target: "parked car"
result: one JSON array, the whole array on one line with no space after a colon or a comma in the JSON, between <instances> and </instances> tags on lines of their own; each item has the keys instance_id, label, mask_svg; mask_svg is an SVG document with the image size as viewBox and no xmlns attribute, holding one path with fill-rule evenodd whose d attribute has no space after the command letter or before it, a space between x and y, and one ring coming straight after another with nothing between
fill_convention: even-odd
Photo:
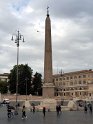
<instances>
[{"instance_id":1,"label":"parked car","mask_svg":"<svg viewBox=\"0 0 93 124\"><path fill-rule=\"evenodd\" d=\"M9 99L3 99L2 104L9 104L10 103Z\"/></svg>"}]
</instances>

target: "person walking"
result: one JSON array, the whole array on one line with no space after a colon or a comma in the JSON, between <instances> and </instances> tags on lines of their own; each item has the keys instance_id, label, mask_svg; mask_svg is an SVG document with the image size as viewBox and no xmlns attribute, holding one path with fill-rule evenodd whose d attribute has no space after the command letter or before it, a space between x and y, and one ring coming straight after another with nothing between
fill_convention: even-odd
<instances>
[{"instance_id":1,"label":"person walking","mask_svg":"<svg viewBox=\"0 0 93 124\"><path fill-rule=\"evenodd\" d=\"M46 109L47 108L43 107L43 114L45 118Z\"/></svg>"},{"instance_id":2,"label":"person walking","mask_svg":"<svg viewBox=\"0 0 93 124\"><path fill-rule=\"evenodd\" d=\"M61 114L61 105L58 106L59 110L59 114Z\"/></svg>"},{"instance_id":3,"label":"person walking","mask_svg":"<svg viewBox=\"0 0 93 124\"><path fill-rule=\"evenodd\" d=\"M59 115L59 111L58 106L57 104L56 107L57 117Z\"/></svg>"},{"instance_id":4,"label":"person walking","mask_svg":"<svg viewBox=\"0 0 93 124\"><path fill-rule=\"evenodd\" d=\"M27 118L26 113L25 106L23 106L22 111L22 119L23 119Z\"/></svg>"},{"instance_id":5,"label":"person walking","mask_svg":"<svg viewBox=\"0 0 93 124\"><path fill-rule=\"evenodd\" d=\"M90 113L92 113L92 104L90 102L89 105L88 105Z\"/></svg>"},{"instance_id":6,"label":"person walking","mask_svg":"<svg viewBox=\"0 0 93 124\"><path fill-rule=\"evenodd\" d=\"M87 105L85 105L84 108L84 112L87 113Z\"/></svg>"},{"instance_id":7,"label":"person walking","mask_svg":"<svg viewBox=\"0 0 93 124\"><path fill-rule=\"evenodd\" d=\"M10 106L11 110L11 117L14 117L15 113L15 107L14 106Z\"/></svg>"},{"instance_id":8,"label":"person walking","mask_svg":"<svg viewBox=\"0 0 93 124\"><path fill-rule=\"evenodd\" d=\"M35 112L35 106L33 106L33 115Z\"/></svg>"},{"instance_id":9,"label":"person walking","mask_svg":"<svg viewBox=\"0 0 93 124\"><path fill-rule=\"evenodd\" d=\"M10 105L7 105L7 114L8 118L11 118L11 109Z\"/></svg>"}]
</instances>

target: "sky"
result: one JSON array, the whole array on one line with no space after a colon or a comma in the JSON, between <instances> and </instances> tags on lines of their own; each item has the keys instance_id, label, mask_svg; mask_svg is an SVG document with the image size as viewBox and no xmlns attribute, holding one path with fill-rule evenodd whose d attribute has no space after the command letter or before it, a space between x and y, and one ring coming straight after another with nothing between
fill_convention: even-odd
<instances>
[{"instance_id":1,"label":"sky","mask_svg":"<svg viewBox=\"0 0 93 124\"><path fill-rule=\"evenodd\" d=\"M61 69L64 73L69 72L71 72L80 70L93 69L93 0L0 0L0 73L9 73L10 71L17 62L17 46L15 42L15 41L18 29L19 30L21 35L25 36L24 37L25 43L20 40L19 45L19 64L28 64L33 70L33 74L36 72L41 73L43 76L44 70L44 54L45 32L45 22L47 11L47 6L49 6L49 11L51 22L52 47L53 72L53 74L56 74L61 73ZM14 41L11 40L12 34L14 37Z\"/></svg>"}]
</instances>

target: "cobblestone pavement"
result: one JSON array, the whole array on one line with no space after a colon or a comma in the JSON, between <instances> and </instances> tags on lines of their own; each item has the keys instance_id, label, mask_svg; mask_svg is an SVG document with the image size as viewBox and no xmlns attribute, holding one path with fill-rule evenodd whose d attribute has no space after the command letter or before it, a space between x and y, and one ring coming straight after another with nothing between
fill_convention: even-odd
<instances>
[{"instance_id":1,"label":"cobblestone pavement","mask_svg":"<svg viewBox=\"0 0 93 124\"><path fill-rule=\"evenodd\" d=\"M43 113L41 112L36 112L33 114L32 112L28 111L27 112L27 119L22 120L21 117L21 111L18 112L20 113L16 116L10 119L7 118L7 114L6 107L1 107L0 110L0 124L92 124L93 122L93 114L92 114L88 112L89 113L85 113L82 111L66 111L62 112L60 116L57 116L56 112L46 112L46 116L44 117L43 118Z\"/></svg>"}]
</instances>

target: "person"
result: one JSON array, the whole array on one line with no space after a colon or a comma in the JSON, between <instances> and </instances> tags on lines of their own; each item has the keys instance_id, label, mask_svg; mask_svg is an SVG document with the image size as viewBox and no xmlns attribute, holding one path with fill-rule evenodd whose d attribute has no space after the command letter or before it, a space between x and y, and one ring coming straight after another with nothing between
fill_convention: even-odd
<instances>
[{"instance_id":1,"label":"person","mask_svg":"<svg viewBox=\"0 0 93 124\"><path fill-rule=\"evenodd\" d=\"M14 106L10 106L11 112L11 117L14 117L15 113L15 107Z\"/></svg>"},{"instance_id":2,"label":"person","mask_svg":"<svg viewBox=\"0 0 93 124\"><path fill-rule=\"evenodd\" d=\"M27 118L26 113L25 106L23 106L22 111L22 119Z\"/></svg>"},{"instance_id":3,"label":"person","mask_svg":"<svg viewBox=\"0 0 93 124\"><path fill-rule=\"evenodd\" d=\"M35 113L35 106L33 106L33 113Z\"/></svg>"},{"instance_id":4,"label":"person","mask_svg":"<svg viewBox=\"0 0 93 124\"><path fill-rule=\"evenodd\" d=\"M57 104L56 108L57 116L59 115L59 106Z\"/></svg>"},{"instance_id":5,"label":"person","mask_svg":"<svg viewBox=\"0 0 93 124\"><path fill-rule=\"evenodd\" d=\"M87 106L85 104L84 109L85 113L87 113Z\"/></svg>"},{"instance_id":6,"label":"person","mask_svg":"<svg viewBox=\"0 0 93 124\"><path fill-rule=\"evenodd\" d=\"M8 118L11 118L11 109L10 105L7 105L7 114Z\"/></svg>"},{"instance_id":7,"label":"person","mask_svg":"<svg viewBox=\"0 0 93 124\"><path fill-rule=\"evenodd\" d=\"M61 113L61 105L58 106L59 110L60 115Z\"/></svg>"},{"instance_id":8,"label":"person","mask_svg":"<svg viewBox=\"0 0 93 124\"><path fill-rule=\"evenodd\" d=\"M20 107L20 103L18 103L17 106Z\"/></svg>"},{"instance_id":9,"label":"person","mask_svg":"<svg viewBox=\"0 0 93 124\"><path fill-rule=\"evenodd\" d=\"M47 108L43 107L43 114L45 118L46 109Z\"/></svg>"},{"instance_id":10,"label":"person","mask_svg":"<svg viewBox=\"0 0 93 124\"><path fill-rule=\"evenodd\" d=\"M92 113L92 104L90 102L89 105L88 105L90 113Z\"/></svg>"}]
</instances>

